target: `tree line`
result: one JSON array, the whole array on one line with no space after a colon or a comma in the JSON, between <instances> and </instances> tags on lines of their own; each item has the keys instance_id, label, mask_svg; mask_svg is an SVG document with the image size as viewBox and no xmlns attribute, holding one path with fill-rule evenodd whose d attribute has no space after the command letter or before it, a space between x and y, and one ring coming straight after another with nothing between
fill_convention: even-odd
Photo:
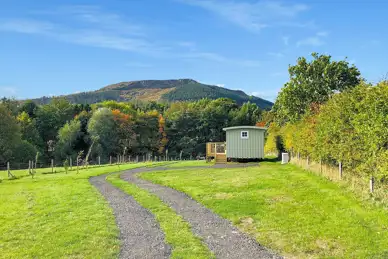
<instances>
[{"instance_id":1,"label":"tree line","mask_svg":"<svg viewBox=\"0 0 388 259\"><path fill-rule=\"evenodd\" d=\"M215 100L203 99L196 101L189 101L168 103L146 102L125 102L107 101L91 105L73 104L62 98L54 98L50 103L43 105L38 105L31 101L19 102L15 100L3 98L0 103L0 115L2 119L0 126L0 165L4 166L7 162L26 163L30 160L34 160L38 152L40 162L49 164L51 159L62 162L70 158L74 161L78 158L96 161L99 156L102 162L107 162L110 157L137 155L165 156L167 150L169 156L187 158L205 155L206 142L213 141L224 141L225 137L222 128L229 126L242 125L253 125L262 119L263 112L256 104L248 102L241 105L230 99L220 98Z\"/></svg>"},{"instance_id":2,"label":"tree line","mask_svg":"<svg viewBox=\"0 0 388 259\"><path fill-rule=\"evenodd\" d=\"M276 100L273 108L266 118L269 126L268 138L265 148L267 152L276 152L285 150L302 157L332 165L341 165L351 175L362 178L373 177L382 182L388 182L388 81L382 81L376 84L367 83L362 77L358 69L346 61L333 61L330 56L314 54L309 62L306 58L299 58L296 65L289 67L290 81L283 87Z\"/></svg>"}]
</instances>

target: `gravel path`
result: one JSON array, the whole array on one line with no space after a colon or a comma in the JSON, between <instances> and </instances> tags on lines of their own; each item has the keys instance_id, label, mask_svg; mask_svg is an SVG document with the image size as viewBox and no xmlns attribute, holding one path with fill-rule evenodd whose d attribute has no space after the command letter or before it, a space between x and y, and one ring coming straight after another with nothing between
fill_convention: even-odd
<instances>
[{"instance_id":1,"label":"gravel path","mask_svg":"<svg viewBox=\"0 0 388 259\"><path fill-rule=\"evenodd\" d=\"M169 258L171 252L171 248L165 242L164 234L160 228L152 213L142 207L130 196L105 181L106 174L101 176L93 177L89 179L90 183L97 188L109 203L114 212L117 224L120 231L121 248L119 258L136 258L138 259Z\"/></svg>"},{"instance_id":2,"label":"gravel path","mask_svg":"<svg viewBox=\"0 0 388 259\"><path fill-rule=\"evenodd\" d=\"M156 168L140 168L128 171L122 174L121 178L151 192L160 197L160 199L171 207L187 221L191 224L193 233L202 238L204 242L215 255L218 258L234 258L238 259L265 258L281 258L281 257L263 247L252 238L241 232L228 221L215 214L185 194L170 188L151 183L136 177L135 174L145 172L165 170L173 170L182 169L193 170L205 167L194 167L174 168L158 167ZM221 164L215 166L216 168L245 167L248 165L227 165Z\"/></svg>"}]
</instances>

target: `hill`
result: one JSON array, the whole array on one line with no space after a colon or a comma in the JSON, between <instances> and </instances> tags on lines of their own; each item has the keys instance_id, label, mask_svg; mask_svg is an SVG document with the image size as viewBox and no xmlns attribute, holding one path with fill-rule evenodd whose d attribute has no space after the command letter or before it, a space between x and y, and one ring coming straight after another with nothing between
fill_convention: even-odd
<instances>
[{"instance_id":1,"label":"hill","mask_svg":"<svg viewBox=\"0 0 388 259\"><path fill-rule=\"evenodd\" d=\"M203 84L191 79L178 79L176 80L150 80L123 82L106 86L96 91L86 92L62 96L66 98L72 103L87 104L95 103L107 100L126 101L136 100L145 101L163 101L172 102L177 101L198 100L204 98L216 99L221 97L230 98L240 104L244 102L250 101L256 104L263 109L269 109L272 107L273 103L258 97L248 95L244 92L239 90L233 90L217 86ZM34 101L40 104L45 104L50 101L52 97L41 97L43 98L34 99Z\"/></svg>"}]
</instances>

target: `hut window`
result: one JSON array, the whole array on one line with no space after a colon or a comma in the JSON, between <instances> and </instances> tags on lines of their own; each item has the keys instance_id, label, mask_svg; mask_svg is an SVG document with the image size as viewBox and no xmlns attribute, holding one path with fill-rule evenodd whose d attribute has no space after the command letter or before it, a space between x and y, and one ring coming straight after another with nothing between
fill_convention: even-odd
<instances>
[{"instance_id":1,"label":"hut window","mask_svg":"<svg viewBox=\"0 0 388 259\"><path fill-rule=\"evenodd\" d=\"M248 131L241 131L241 138L244 139L248 139L249 137Z\"/></svg>"}]
</instances>

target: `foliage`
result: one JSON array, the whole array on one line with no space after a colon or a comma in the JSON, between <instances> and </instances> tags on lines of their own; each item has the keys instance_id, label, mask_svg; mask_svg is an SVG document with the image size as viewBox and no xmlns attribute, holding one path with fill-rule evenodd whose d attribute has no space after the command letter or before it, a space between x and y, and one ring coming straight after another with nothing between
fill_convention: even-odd
<instances>
[{"instance_id":1,"label":"foliage","mask_svg":"<svg viewBox=\"0 0 388 259\"><path fill-rule=\"evenodd\" d=\"M21 137L20 128L15 117L13 117L10 110L4 105L0 103L0 116L1 120L0 125L0 163L3 164L10 161L14 157L16 149L21 141Z\"/></svg>"},{"instance_id":2,"label":"foliage","mask_svg":"<svg viewBox=\"0 0 388 259\"><path fill-rule=\"evenodd\" d=\"M22 105L19 110L19 113L23 113L23 112L27 113L30 118L35 118L37 113L38 107L32 100L26 100Z\"/></svg>"},{"instance_id":3,"label":"foliage","mask_svg":"<svg viewBox=\"0 0 388 259\"><path fill-rule=\"evenodd\" d=\"M290 80L282 89L279 94L273 107L276 115L275 120L281 125L289 121L294 122L300 119L302 115L306 113L312 104L320 104L324 103L337 92L341 92L354 87L361 82L360 72L354 65L350 66L346 60L340 61L332 61L330 56L312 53L313 60L309 62L306 58L302 57L299 58L296 65L289 67Z\"/></svg>"},{"instance_id":4,"label":"foliage","mask_svg":"<svg viewBox=\"0 0 388 259\"><path fill-rule=\"evenodd\" d=\"M45 157L51 156L52 149L57 139L59 129L62 128L65 123L69 121L73 118L74 114L74 106L72 105L66 100L62 98L54 98L50 104L41 106L38 110L36 117L36 127L44 143L45 143L44 152Z\"/></svg>"},{"instance_id":5,"label":"foliage","mask_svg":"<svg viewBox=\"0 0 388 259\"><path fill-rule=\"evenodd\" d=\"M107 108L101 108L95 111L89 121L88 126L88 131L90 135L98 140L97 145L98 143L98 153L105 156L115 154L119 152L118 143L119 138L116 126L115 117L111 110Z\"/></svg>"},{"instance_id":6,"label":"foliage","mask_svg":"<svg viewBox=\"0 0 388 259\"><path fill-rule=\"evenodd\" d=\"M363 83L352 89L333 95L333 97L313 112L309 112L302 117L302 119L293 123L289 123L280 129L271 124L268 135L272 137L281 135L287 150L297 152L305 157L309 156L317 161L322 160L327 163L334 164L341 162L344 168L348 169L348 172L361 177L366 177L372 175L381 180L385 179L388 175L388 160L383 160L387 157L388 143L388 82L382 82L374 86ZM272 142L267 142L267 147Z\"/></svg>"},{"instance_id":7,"label":"foliage","mask_svg":"<svg viewBox=\"0 0 388 259\"><path fill-rule=\"evenodd\" d=\"M22 163L26 163L26 164L31 160L33 160L37 152L37 150L34 145L24 140L21 140L15 148L13 159L15 162Z\"/></svg>"},{"instance_id":8,"label":"foliage","mask_svg":"<svg viewBox=\"0 0 388 259\"><path fill-rule=\"evenodd\" d=\"M64 125L59 131L58 134L58 141L55 148L56 157L61 160L70 156L73 157L77 154L77 151L75 147L76 144L83 135L81 131L81 122L78 120L72 120Z\"/></svg>"},{"instance_id":9,"label":"foliage","mask_svg":"<svg viewBox=\"0 0 388 259\"><path fill-rule=\"evenodd\" d=\"M42 163L48 163L54 156L58 162L70 157L74 160L80 151L84 151L84 156L91 152L87 158L96 160L100 155L103 163L108 160L109 156L126 155L134 156L139 155L165 156L167 149L169 156L177 157L181 155L183 159L205 154L206 141L225 141L225 134L222 129L229 126L246 125L254 125L263 119L262 115L263 110L253 102L248 102L240 105L231 99L225 98L169 103L164 103L137 101L122 103L114 101L106 101L92 105L72 104L64 99L56 98L50 104L36 106L31 102L25 102L17 115L10 114L12 121L17 117L18 127L21 133L21 139L30 142L42 155ZM91 148L93 138L95 142L92 149Z\"/></svg>"},{"instance_id":10,"label":"foliage","mask_svg":"<svg viewBox=\"0 0 388 259\"><path fill-rule=\"evenodd\" d=\"M160 114L159 117L159 139L158 152L159 154L163 154L165 150L165 148L168 142L166 130L166 123L164 118L162 114Z\"/></svg>"}]
</instances>

